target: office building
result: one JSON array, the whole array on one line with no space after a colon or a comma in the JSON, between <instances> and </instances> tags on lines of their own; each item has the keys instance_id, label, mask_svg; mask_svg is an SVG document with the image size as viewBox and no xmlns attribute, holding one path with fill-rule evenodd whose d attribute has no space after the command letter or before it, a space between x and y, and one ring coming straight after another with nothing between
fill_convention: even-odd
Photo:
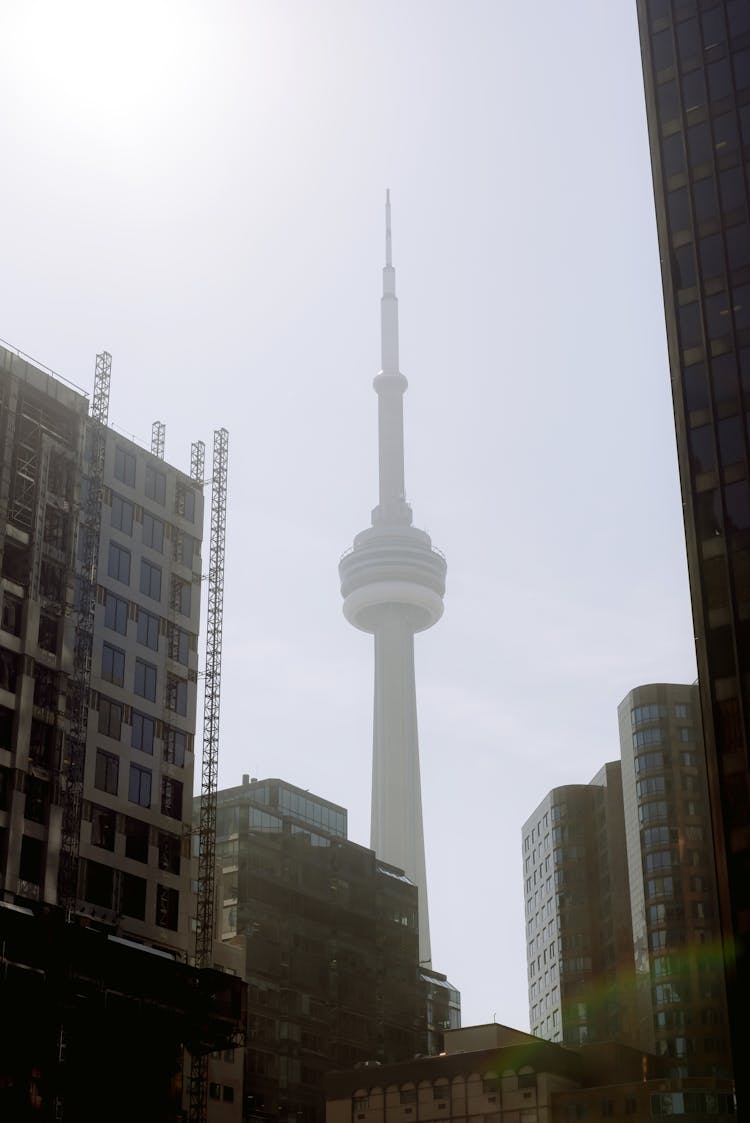
<instances>
[{"instance_id":1,"label":"office building","mask_svg":"<svg viewBox=\"0 0 750 1123\"><path fill-rule=\"evenodd\" d=\"M589 784L569 785L552 790L523 826L522 833L530 1023L532 1033L548 1040L570 1044L612 1040L635 1043L631 927L620 762L606 764Z\"/></svg>"},{"instance_id":2,"label":"office building","mask_svg":"<svg viewBox=\"0 0 750 1123\"><path fill-rule=\"evenodd\" d=\"M672 1076L731 1076L725 991L721 959L713 853L697 686L650 684L632 690L618 707L625 816L638 1013L638 1042L647 1050L668 1058Z\"/></svg>"},{"instance_id":3,"label":"office building","mask_svg":"<svg viewBox=\"0 0 750 1123\"><path fill-rule=\"evenodd\" d=\"M124 1074L138 1070L151 1093L149 1117L167 1120L180 1115L180 1050L187 1043L204 1053L225 1039L242 1016L242 983L187 966L193 943L190 852L203 506L201 484L110 428L96 427L85 394L20 355L0 347L0 924L5 952L3 1007L20 1013L3 1051L0 1097L18 1094L47 1112L66 1101L72 1118L133 1118L131 1086ZM93 503L100 518L96 580L91 592L92 616L85 612L83 587L93 571L88 551L86 513ZM25 1010L24 981L45 983L31 1019ZM73 771L79 698L83 720L79 771ZM226 999L223 1012L212 1008L210 994ZM74 859L66 868L64 859L72 842Z\"/></svg>"},{"instance_id":4,"label":"office building","mask_svg":"<svg viewBox=\"0 0 750 1123\"><path fill-rule=\"evenodd\" d=\"M217 855L223 877L222 939L245 944L244 976L249 986L249 1014L245 1063L245 1118L322 1123L324 1112L323 1080L327 1071L369 1061L390 1062L442 1047L443 1032L460 1021L459 995L443 976L419 965L418 889L401 870L381 862L374 852L347 840L347 810L279 779L258 780L245 776L241 785L218 792Z\"/></svg>"},{"instance_id":5,"label":"office building","mask_svg":"<svg viewBox=\"0 0 750 1123\"><path fill-rule=\"evenodd\" d=\"M746 419L750 401L750 198L747 161L750 150L750 8L745 0L637 0L669 357L712 820L715 843L722 935L739 1102L750 1115L750 1083L743 1060L746 1014L750 1000L750 772L747 725L750 714L750 492Z\"/></svg>"},{"instance_id":6,"label":"office building","mask_svg":"<svg viewBox=\"0 0 750 1123\"><path fill-rule=\"evenodd\" d=\"M371 846L381 860L401 868L419 889L420 961L428 968L431 960L417 724L414 659L414 634L432 626L442 616L446 561L425 532L412 526L412 511L405 498L403 420L403 396L408 384L399 366L398 310L391 250L390 197L386 198L386 258L381 305L382 368L374 380L378 401L379 502L372 512L372 525L355 537L353 546L342 556L339 566L344 615L355 627L374 635L375 670L371 835Z\"/></svg>"},{"instance_id":7,"label":"office building","mask_svg":"<svg viewBox=\"0 0 750 1123\"><path fill-rule=\"evenodd\" d=\"M446 1034L445 1049L441 1054L378 1067L367 1066L331 1074L327 1080L327 1123L440 1123L467 1123L477 1119L498 1123L567 1123L571 1120L598 1119L646 1120L670 1115L727 1123L736 1119L730 1082L668 1077L662 1059L622 1044L563 1046L541 1040L505 1026L494 1024L468 1027Z\"/></svg>"}]
</instances>

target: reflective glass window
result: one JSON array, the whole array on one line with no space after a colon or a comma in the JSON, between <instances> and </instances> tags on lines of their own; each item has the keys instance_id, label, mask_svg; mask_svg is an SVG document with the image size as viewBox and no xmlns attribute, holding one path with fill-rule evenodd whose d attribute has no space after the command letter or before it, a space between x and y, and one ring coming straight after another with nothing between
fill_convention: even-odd
<instances>
[{"instance_id":1,"label":"reflective glass window","mask_svg":"<svg viewBox=\"0 0 750 1123\"><path fill-rule=\"evenodd\" d=\"M734 68L735 80L738 91L750 87L750 49L746 49L735 52L733 57L734 61Z\"/></svg>"},{"instance_id":2,"label":"reflective glass window","mask_svg":"<svg viewBox=\"0 0 750 1123\"><path fill-rule=\"evenodd\" d=\"M667 198L668 219L670 228L673 232L689 228L691 223L687 189L683 187L668 193Z\"/></svg>"},{"instance_id":3,"label":"reflective glass window","mask_svg":"<svg viewBox=\"0 0 750 1123\"><path fill-rule=\"evenodd\" d=\"M666 29L651 36L651 45L654 69L658 72L673 65L674 61L674 50L671 29Z\"/></svg>"},{"instance_id":4,"label":"reflective glass window","mask_svg":"<svg viewBox=\"0 0 750 1123\"><path fill-rule=\"evenodd\" d=\"M687 144L690 163L691 167L704 163L712 159L713 151L710 130L707 122L703 122L687 129Z\"/></svg>"},{"instance_id":5,"label":"reflective glass window","mask_svg":"<svg viewBox=\"0 0 750 1123\"><path fill-rule=\"evenodd\" d=\"M702 326L700 308L697 301L680 307L679 313L680 336L683 349L698 345L702 342Z\"/></svg>"},{"instance_id":6,"label":"reflective glass window","mask_svg":"<svg viewBox=\"0 0 750 1123\"><path fill-rule=\"evenodd\" d=\"M681 68L685 69L689 65L701 59L702 51L702 43L697 18L692 18L677 24L676 33Z\"/></svg>"},{"instance_id":7,"label":"reflective glass window","mask_svg":"<svg viewBox=\"0 0 750 1123\"><path fill-rule=\"evenodd\" d=\"M706 83L704 72L699 69L684 75L681 80L684 106L686 112L706 104L707 100Z\"/></svg>"},{"instance_id":8,"label":"reflective glass window","mask_svg":"<svg viewBox=\"0 0 750 1123\"><path fill-rule=\"evenodd\" d=\"M712 429L710 425L704 425L690 431L689 438L692 468L696 472L707 472L715 469L715 461Z\"/></svg>"},{"instance_id":9,"label":"reflective glass window","mask_svg":"<svg viewBox=\"0 0 750 1123\"><path fill-rule=\"evenodd\" d=\"M697 282L695 262L694 247L692 243L688 243L674 250L673 257L675 269L675 279L678 288L686 288L694 286Z\"/></svg>"},{"instance_id":10,"label":"reflective glass window","mask_svg":"<svg viewBox=\"0 0 750 1123\"><path fill-rule=\"evenodd\" d=\"M724 494L729 530L742 530L750 528L750 487L747 480L742 480L725 486Z\"/></svg>"},{"instance_id":11,"label":"reflective glass window","mask_svg":"<svg viewBox=\"0 0 750 1123\"><path fill-rule=\"evenodd\" d=\"M702 222L718 216L718 203L715 183L712 178L708 177L695 183L693 190L693 198L696 221Z\"/></svg>"},{"instance_id":12,"label":"reflective glass window","mask_svg":"<svg viewBox=\"0 0 750 1123\"><path fill-rule=\"evenodd\" d=\"M662 122L676 118L679 114L679 102L677 90L677 85L675 81L670 81L657 87L657 97L659 117Z\"/></svg>"},{"instance_id":13,"label":"reflective glass window","mask_svg":"<svg viewBox=\"0 0 750 1123\"><path fill-rule=\"evenodd\" d=\"M730 270L735 270L743 268L750 264L750 225L744 223L728 229L726 233L727 251Z\"/></svg>"},{"instance_id":14,"label":"reflective glass window","mask_svg":"<svg viewBox=\"0 0 750 1123\"><path fill-rule=\"evenodd\" d=\"M739 144L739 136L735 112L729 112L718 116L713 120L714 134L714 142L717 153L722 155L737 148Z\"/></svg>"},{"instance_id":15,"label":"reflective glass window","mask_svg":"<svg viewBox=\"0 0 750 1123\"><path fill-rule=\"evenodd\" d=\"M720 275L724 270L723 253L720 235L716 234L700 239L699 246L699 253L702 273L705 278Z\"/></svg>"},{"instance_id":16,"label":"reflective glass window","mask_svg":"<svg viewBox=\"0 0 750 1123\"><path fill-rule=\"evenodd\" d=\"M700 410L708 407L709 401L708 387L705 366L701 363L685 368L683 382L686 406L688 411Z\"/></svg>"},{"instance_id":17,"label":"reflective glass window","mask_svg":"<svg viewBox=\"0 0 750 1123\"><path fill-rule=\"evenodd\" d=\"M714 401L718 403L729 401L738 397L735 356L730 351L711 360L711 375ZM728 308L728 299L722 295L724 306ZM730 329L724 327L724 331ZM722 320L727 318L722 316Z\"/></svg>"},{"instance_id":18,"label":"reflective glass window","mask_svg":"<svg viewBox=\"0 0 750 1123\"><path fill-rule=\"evenodd\" d=\"M719 451L721 462L724 467L744 459L744 445L742 429L742 422L740 416L733 416L720 421L718 425L718 435Z\"/></svg>"},{"instance_id":19,"label":"reflective glass window","mask_svg":"<svg viewBox=\"0 0 750 1123\"><path fill-rule=\"evenodd\" d=\"M722 16L721 8L713 8L706 12L702 13L701 19L704 41L706 48L725 41L726 37L724 22Z\"/></svg>"},{"instance_id":20,"label":"reflective glass window","mask_svg":"<svg viewBox=\"0 0 750 1123\"><path fill-rule=\"evenodd\" d=\"M735 36L750 32L750 7L747 3L747 0L728 0L726 5L730 35Z\"/></svg>"},{"instance_id":21,"label":"reflective glass window","mask_svg":"<svg viewBox=\"0 0 750 1123\"><path fill-rule=\"evenodd\" d=\"M723 211L728 212L738 210L746 205L745 185L741 166L725 170L720 173L719 181L722 205Z\"/></svg>"},{"instance_id":22,"label":"reflective glass window","mask_svg":"<svg viewBox=\"0 0 750 1123\"><path fill-rule=\"evenodd\" d=\"M732 332L732 323L729 304L729 296L727 292L722 292L706 298L705 305L706 322L708 334L711 339L717 339Z\"/></svg>"},{"instance_id":23,"label":"reflective glass window","mask_svg":"<svg viewBox=\"0 0 750 1123\"><path fill-rule=\"evenodd\" d=\"M662 153L662 159L665 175L669 176L685 171L685 160L683 144L683 138L681 133L675 133L668 137L663 138L661 143Z\"/></svg>"},{"instance_id":24,"label":"reflective glass window","mask_svg":"<svg viewBox=\"0 0 750 1123\"><path fill-rule=\"evenodd\" d=\"M713 102L729 97L732 93L732 82L730 65L728 59L722 59L712 63L708 67L708 81L710 97Z\"/></svg>"},{"instance_id":25,"label":"reflective glass window","mask_svg":"<svg viewBox=\"0 0 750 1123\"><path fill-rule=\"evenodd\" d=\"M732 305L735 324L738 329L745 329L750 328L750 285L734 286L732 292ZM742 360L747 362L748 351L745 348L740 354Z\"/></svg>"}]
</instances>

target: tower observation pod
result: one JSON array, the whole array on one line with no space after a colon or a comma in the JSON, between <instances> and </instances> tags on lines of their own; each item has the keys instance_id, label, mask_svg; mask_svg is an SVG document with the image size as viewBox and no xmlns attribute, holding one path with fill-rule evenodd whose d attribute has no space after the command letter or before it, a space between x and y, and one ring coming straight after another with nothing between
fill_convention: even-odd
<instances>
[{"instance_id":1,"label":"tower observation pod","mask_svg":"<svg viewBox=\"0 0 750 1123\"><path fill-rule=\"evenodd\" d=\"M399 367L398 304L395 292L395 271L392 265L390 199L386 194L386 258L381 305L381 340L382 368L373 382L378 401L379 502L372 512L372 525L355 537L353 545L342 557L339 566L344 615L356 628L374 635L374 705L371 846L381 860L402 868L418 888L420 962L429 966L431 959L420 776L414 661L414 634L433 626L442 615L446 570L445 558L432 545L429 534L412 526L412 511L405 498L404 473L403 396L408 384Z\"/></svg>"}]
</instances>

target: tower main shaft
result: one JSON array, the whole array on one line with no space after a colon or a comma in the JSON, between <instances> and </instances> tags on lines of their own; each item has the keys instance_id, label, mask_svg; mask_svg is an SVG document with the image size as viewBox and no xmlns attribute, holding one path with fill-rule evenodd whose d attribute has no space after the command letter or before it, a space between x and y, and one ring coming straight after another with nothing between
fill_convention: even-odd
<instances>
[{"instance_id":1,"label":"tower main shaft","mask_svg":"<svg viewBox=\"0 0 750 1123\"><path fill-rule=\"evenodd\" d=\"M382 368L373 381L378 399L379 500L372 514L372 526L357 535L352 548L342 557L339 567L344 615L355 626L374 635L375 652L371 846L382 860L401 868L418 887L420 960L428 965L431 959L419 759L414 660L414 634L435 624L442 614L446 564L426 533L412 526L412 512L405 499L403 420L403 396L408 384L399 368L398 309L391 253L390 198L386 196L386 257L381 304L381 344Z\"/></svg>"}]
</instances>

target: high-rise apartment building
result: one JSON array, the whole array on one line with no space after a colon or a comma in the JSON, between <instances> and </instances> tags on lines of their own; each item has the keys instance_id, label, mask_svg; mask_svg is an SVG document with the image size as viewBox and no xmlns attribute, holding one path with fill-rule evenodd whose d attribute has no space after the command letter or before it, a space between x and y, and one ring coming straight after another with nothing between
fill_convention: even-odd
<instances>
[{"instance_id":1,"label":"high-rise apartment building","mask_svg":"<svg viewBox=\"0 0 750 1123\"><path fill-rule=\"evenodd\" d=\"M190 849L203 501L200 484L110 428L95 432L86 395L19 355L0 347L0 916L4 961L0 1000L8 1016L0 1040L0 1114L21 1119L30 1105L48 1117L131 1119L181 1119L181 1046L206 1053L230 1037L242 1016L241 981L191 968L195 899L191 891ZM90 575L84 511L101 491L101 523L92 619L83 609L84 569ZM72 766L78 697L86 731L80 789ZM76 827L72 884L64 876L63 854ZM90 644L80 644L81 617L88 621Z\"/></svg>"},{"instance_id":2,"label":"high-rise apartment building","mask_svg":"<svg viewBox=\"0 0 750 1123\"><path fill-rule=\"evenodd\" d=\"M252 780L246 775L241 785L218 792L217 859L222 868L223 896L222 938L246 946L245 978L249 987L249 1013L245 1069L246 1118L321 1123L325 1112L323 1083L326 1072L359 1063L391 1061L441 1049L444 1029L460 1025L459 996L443 975L425 969L419 964L418 888L398 869L380 861L374 852L347 840L347 810L279 779Z\"/></svg>"},{"instance_id":3,"label":"high-rise apartment building","mask_svg":"<svg viewBox=\"0 0 750 1123\"><path fill-rule=\"evenodd\" d=\"M750 203L748 157L750 150L750 6L743 0L637 0L677 443L718 881L724 960L727 972L731 1022L740 1105L750 1114L750 1083L741 1052L750 993L750 763L748 756L750 701L750 487L746 418L750 407Z\"/></svg>"},{"instance_id":4,"label":"high-rise apartment building","mask_svg":"<svg viewBox=\"0 0 750 1123\"><path fill-rule=\"evenodd\" d=\"M668 1058L670 1073L677 1076L731 1076L723 968L717 952L719 941L715 878L698 689L687 685L651 684L631 690L618 708L635 971L638 1006L638 1042L646 1049Z\"/></svg>"},{"instance_id":5,"label":"high-rise apartment building","mask_svg":"<svg viewBox=\"0 0 750 1123\"><path fill-rule=\"evenodd\" d=\"M203 499L200 484L111 429L105 431L103 493L83 794L78 893L80 911L117 922L136 935L188 953L192 905L189 868L199 620ZM57 904L64 776L63 761L69 718L69 689L73 667L76 574L80 566L77 514L86 483L85 460L88 404L84 396L3 349L1 498L3 508L0 721L5 782L3 888L6 894Z\"/></svg>"},{"instance_id":6,"label":"high-rise apartment building","mask_svg":"<svg viewBox=\"0 0 750 1123\"><path fill-rule=\"evenodd\" d=\"M633 1041L632 956L628 886L620 765L616 762L606 764L588 785L567 785L551 791L523 826L522 833L530 1023L532 1034L554 1041L575 1044L591 1041Z\"/></svg>"}]
</instances>

